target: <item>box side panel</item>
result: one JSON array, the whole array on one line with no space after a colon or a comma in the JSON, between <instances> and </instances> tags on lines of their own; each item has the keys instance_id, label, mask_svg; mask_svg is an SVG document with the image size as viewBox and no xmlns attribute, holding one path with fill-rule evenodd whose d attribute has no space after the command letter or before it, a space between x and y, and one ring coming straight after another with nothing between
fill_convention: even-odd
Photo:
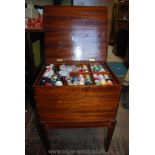
<instances>
[{"instance_id":1,"label":"box side panel","mask_svg":"<svg viewBox=\"0 0 155 155\"><path fill-rule=\"evenodd\" d=\"M106 87L101 87L98 86L94 87L64 87L43 88L36 88L35 91L35 98L38 111L39 115L42 120L48 120L56 122L71 121L77 122L90 121L95 121L110 120L114 118L115 118L116 113L120 94L120 87L118 86Z\"/></svg>"}]
</instances>

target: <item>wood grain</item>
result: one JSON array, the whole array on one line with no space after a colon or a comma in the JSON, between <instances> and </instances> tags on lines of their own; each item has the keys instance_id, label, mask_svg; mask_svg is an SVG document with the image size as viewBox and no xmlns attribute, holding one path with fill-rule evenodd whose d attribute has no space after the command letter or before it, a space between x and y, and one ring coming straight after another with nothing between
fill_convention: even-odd
<instances>
[{"instance_id":1,"label":"wood grain","mask_svg":"<svg viewBox=\"0 0 155 155\"><path fill-rule=\"evenodd\" d=\"M73 60L74 61L80 61L84 60L88 61L90 58L94 58L99 61L99 60L106 61L107 53L107 7L91 7L69 6L59 6L55 7L49 6L45 7L44 17L45 39L46 44L45 45L45 54L46 64L52 61L56 61L56 59L62 59L65 61Z\"/></svg>"}]
</instances>

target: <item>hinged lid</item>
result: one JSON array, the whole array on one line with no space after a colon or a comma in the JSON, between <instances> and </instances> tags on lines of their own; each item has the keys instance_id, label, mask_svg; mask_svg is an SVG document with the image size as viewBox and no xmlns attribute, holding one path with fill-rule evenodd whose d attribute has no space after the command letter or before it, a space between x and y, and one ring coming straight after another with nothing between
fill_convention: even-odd
<instances>
[{"instance_id":1,"label":"hinged lid","mask_svg":"<svg viewBox=\"0 0 155 155\"><path fill-rule=\"evenodd\" d=\"M102 61L106 61L107 55L107 7L99 6L44 6L44 12L45 44L45 57L46 63L54 62L58 60L63 61L87 61L91 60Z\"/></svg>"}]
</instances>

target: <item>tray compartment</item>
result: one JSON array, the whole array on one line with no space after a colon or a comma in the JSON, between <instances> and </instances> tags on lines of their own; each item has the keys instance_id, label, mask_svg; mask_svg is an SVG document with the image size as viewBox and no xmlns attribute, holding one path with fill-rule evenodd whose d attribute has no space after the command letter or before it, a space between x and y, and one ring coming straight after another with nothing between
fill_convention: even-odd
<instances>
[{"instance_id":1,"label":"tray compartment","mask_svg":"<svg viewBox=\"0 0 155 155\"><path fill-rule=\"evenodd\" d=\"M40 80L39 81L39 86L68 86L76 86L93 85L101 85L106 86L110 85L117 84L117 82L111 73L106 65L101 63L93 63L95 64L89 63L79 63L81 62L73 64L69 63L58 63L46 65L44 72ZM92 69L92 65L99 65L104 67L104 71L99 72L101 71L96 72L96 70ZM54 74L50 76L45 76L47 71L48 71L50 66L53 66L54 69L53 70ZM84 69L86 66L86 71L84 71L83 66L85 66ZM51 84L47 85L45 83L45 81ZM62 83L54 84L58 81L59 81ZM51 68L52 70L52 67Z\"/></svg>"}]
</instances>

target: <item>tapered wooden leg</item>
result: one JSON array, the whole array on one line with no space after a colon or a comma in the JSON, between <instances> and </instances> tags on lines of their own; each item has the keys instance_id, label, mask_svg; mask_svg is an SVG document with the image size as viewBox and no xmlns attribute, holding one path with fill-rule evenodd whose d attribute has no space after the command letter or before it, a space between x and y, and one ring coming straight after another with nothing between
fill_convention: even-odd
<instances>
[{"instance_id":1,"label":"tapered wooden leg","mask_svg":"<svg viewBox=\"0 0 155 155\"><path fill-rule=\"evenodd\" d=\"M108 127L107 133L104 144L105 150L107 152L108 152L111 141L115 127L116 123L116 119L115 121L112 121L110 127Z\"/></svg>"},{"instance_id":2,"label":"tapered wooden leg","mask_svg":"<svg viewBox=\"0 0 155 155\"><path fill-rule=\"evenodd\" d=\"M48 151L50 150L50 146L47 133L45 128L44 124L43 124L39 121L36 122L37 126L37 129L39 133L40 138L44 147L46 150L47 155L51 155L50 154Z\"/></svg>"}]
</instances>

